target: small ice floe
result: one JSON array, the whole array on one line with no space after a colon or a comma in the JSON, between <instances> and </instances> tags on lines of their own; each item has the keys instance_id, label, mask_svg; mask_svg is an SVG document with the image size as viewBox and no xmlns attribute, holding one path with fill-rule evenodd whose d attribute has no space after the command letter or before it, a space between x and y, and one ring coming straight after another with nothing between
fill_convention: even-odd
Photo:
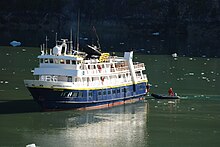
<instances>
[{"instance_id":1,"label":"small ice floe","mask_svg":"<svg viewBox=\"0 0 220 147\"><path fill-rule=\"evenodd\" d=\"M193 107L190 109L193 111L196 109Z\"/></svg>"},{"instance_id":2,"label":"small ice floe","mask_svg":"<svg viewBox=\"0 0 220 147\"><path fill-rule=\"evenodd\" d=\"M34 73L34 70L31 70L31 73Z\"/></svg>"},{"instance_id":3,"label":"small ice floe","mask_svg":"<svg viewBox=\"0 0 220 147\"><path fill-rule=\"evenodd\" d=\"M211 71L211 74L214 74L214 71Z\"/></svg>"},{"instance_id":4,"label":"small ice floe","mask_svg":"<svg viewBox=\"0 0 220 147\"><path fill-rule=\"evenodd\" d=\"M16 72L11 73L14 75L15 73Z\"/></svg>"},{"instance_id":5,"label":"small ice floe","mask_svg":"<svg viewBox=\"0 0 220 147\"><path fill-rule=\"evenodd\" d=\"M211 59L207 58L207 62L208 61Z\"/></svg>"},{"instance_id":6,"label":"small ice floe","mask_svg":"<svg viewBox=\"0 0 220 147\"><path fill-rule=\"evenodd\" d=\"M159 40L162 42L164 42L164 40Z\"/></svg>"},{"instance_id":7,"label":"small ice floe","mask_svg":"<svg viewBox=\"0 0 220 147\"><path fill-rule=\"evenodd\" d=\"M204 75L203 71L201 74L202 75Z\"/></svg>"},{"instance_id":8,"label":"small ice floe","mask_svg":"<svg viewBox=\"0 0 220 147\"><path fill-rule=\"evenodd\" d=\"M7 53L6 52L6 56L9 56L11 54Z\"/></svg>"},{"instance_id":9,"label":"small ice floe","mask_svg":"<svg viewBox=\"0 0 220 147\"><path fill-rule=\"evenodd\" d=\"M3 83L7 84L10 82L6 81Z\"/></svg>"},{"instance_id":10,"label":"small ice floe","mask_svg":"<svg viewBox=\"0 0 220 147\"><path fill-rule=\"evenodd\" d=\"M82 39L85 41L87 41L89 39L86 37Z\"/></svg>"},{"instance_id":11,"label":"small ice floe","mask_svg":"<svg viewBox=\"0 0 220 147\"><path fill-rule=\"evenodd\" d=\"M147 53L149 54L150 52L148 49Z\"/></svg>"},{"instance_id":12,"label":"small ice floe","mask_svg":"<svg viewBox=\"0 0 220 147\"><path fill-rule=\"evenodd\" d=\"M206 63L205 61L204 65L208 64Z\"/></svg>"},{"instance_id":13,"label":"small ice floe","mask_svg":"<svg viewBox=\"0 0 220 147\"><path fill-rule=\"evenodd\" d=\"M16 87L15 86L15 90L18 90L20 88Z\"/></svg>"},{"instance_id":14,"label":"small ice floe","mask_svg":"<svg viewBox=\"0 0 220 147\"><path fill-rule=\"evenodd\" d=\"M3 82L5 81L0 81L1 84L5 83Z\"/></svg>"},{"instance_id":15,"label":"small ice floe","mask_svg":"<svg viewBox=\"0 0 220 147\"><path fill-rule=\"evenodd\" d=\"M214 82L217 80L215 79L211 80Z\"/></svg>"},{"instance_id":16,"label":"small ice floe","mask_svg":"<svg viewBox=\"0 0 220 147\"><path fill-rule=\"evenodd\" d=\"M192 72L188 74L191 76L193 76L195 74Z\"/></svg>"},{"instance_id":17,"label":"small ice floe","mask_svg":"<svg viewBox=\"0 0 220 147\"><path fill-rule=\"evenodd\" d=\"M158 32L153 32L152 35L155 36L159 36L161 34Z\"/></svg>"},{"instance_id":18,"label":"small ice floe","mask_svg":"<svg viewBox=\"0 0 220 147\"><path fill-rule=\"evenodd\" d=\"M173 53L172 56L172 57L176 58L177 57L177 53Z\"/></svg>"},{"instance_id":19,"label":"small ice floe","mask_svg":"<svg viewBox=\"0 0 220 147\"><path fill-rule=\"evenodd\" d=\"M125 43L124 42L120 42L120 45L124 45Z\"/></svg>"},{"instance_id":20,"label":"small ice floe","mask_svg":"<svg viewBox=\"0 0 220 147\"><path fill-rule=\"evenodd\" d=\"M20 46L21 44L21 42L17 41L14 41L10 42L10 45L14 47Z\"/></svg>"},{"instance_id":21,"label":"small ice floe","mask_svg":"<svg viewBox=\"0 0 220 147\"><path fill-rule=\"evenodd\" d=\"M26 52L26 49L22 49L23 52Z\"/></svg>"},{"instance_id":22,"label":"small ice floe","mask_svg":"<svg viewBox=\"0 0 220 147\"><path fill-rule=\"evenodd\" d=\"M157 86L159 85L154 85L155 88L159 87Z\"/></svg>"},{"instance_id":23,"label":"small ice floe","mask_svg":"<svg viewBox=\"0 0 220 147\"><path fill-rule=\"evenodd\" d=\"M208 78L206 77L202 77L203 80L206 80Z\"/></svg>"},{"instance_id":24,"label":"small ice floe","mask_svg":"<svg viewBox=\"0 0 220 147\"><path fill-rule=\"evenodd\" d=\"M176 58L174 58L174 60L179 60Z\"/></svg>"},{"instance_id":25,"label":"small ice floe","mask_svg":"<svg viewBox=\"0 0 220 147\"><path fill-rule=\"evenodd\" d=\"M36 145L34 144L30 144L26 145L26 147L36 147Z\"/></svg>"},{"instance_id":26,"label":"small ice floe","mask_svg":"<svg viewBox=\"0 0 220 147\"><path fill-rule=\"evenodd\" d=\"M202 55L203 58L206 58L206 55Z\"/></svg>"}]
</instances>

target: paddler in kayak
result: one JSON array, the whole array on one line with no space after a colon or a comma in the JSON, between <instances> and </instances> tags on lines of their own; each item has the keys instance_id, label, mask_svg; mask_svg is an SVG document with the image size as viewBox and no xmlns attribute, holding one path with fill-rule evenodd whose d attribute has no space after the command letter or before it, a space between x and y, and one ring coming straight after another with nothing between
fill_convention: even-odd
<instances>
[{"instance_id":1,"label":"paddler in kayak","mask_svg":"<svg viewBox=\"0 0 220 147\"><path fill-rule=\"evenodd\" d=\"M169 96L174 96L174 93L172 88L169 88L168 92Z\"/></svg>"}]
</instances>

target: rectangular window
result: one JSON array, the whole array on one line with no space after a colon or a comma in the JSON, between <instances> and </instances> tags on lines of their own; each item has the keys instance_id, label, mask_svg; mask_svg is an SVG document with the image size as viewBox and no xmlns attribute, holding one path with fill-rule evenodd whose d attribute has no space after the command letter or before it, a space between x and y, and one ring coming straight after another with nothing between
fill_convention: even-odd
<instances>
[{"instance_id":1,"label":"rectangular window","mask_svg":"<svg viewBox=\"0 0 220 147\"><path fill-rule=\"evenodd\" d=\"M72 97L77 97L78 93L79 92L74 92L72 95Z\"/></svg>"},{"instance_id":2,"label":"rectangular window","mask_svg":"<svg viewBox=\"0 0 220 147\"><path fill-rule=\"evenodd\" d=\"M116 92L115 88L114 90L113 88L112 93L115 94Z\"/></svg>"},{"instance_id":3,"label":"rectangular window","mask_svg":"<svg viewBox=\"0 0 220 147\"><path fill-rule=\"evenodd\" d=\"M40 63L43 63L43 59L40 59Z\"/></svg>"},{"instance_id":4,"label":"rectangular window","mask_svg":"<svg viewBox=\"0 0 220 147\"><path fill-rule=\"evenodd\" d=\"M60 61L60 64L64 64L64 60L62 58Z\"/></svg>"},{"instance_id":5,"label":"rectangular window","mask_svg":"<svg viewBox=\"0 0 220 147\"><path fill-rule=\"evenodd\" d=\"M93 94L90 90L89 95L89 97L92 97Z\"/></svg>"},{"instance_id":6,"label":"rectangular window","mask_svg":"<svg viewBox=\"0 0 220 147\"><path fill-rule=\"evenodd\" d=\"M72 77L70 76L67 77L67 82L72 82Z\"/></svg>"},{"instance_id":7,"label":"rectangular window","mask_svg":"<svg viewBox=\"0 0 220 147\"><path fill-rule=\"evenodd\" d=\"M75 65L76 63L76 61L74 60L72 60L72 64Z\"/></svg>"},{"instance_id":8,"label":"rectangular window","mask_svg":"<svg viewBox=\"0 0 220 147\"><path fill-rule=\"evenodd\" d=\"M83 96L83 92L79 92L78 95L79 98L82 98Z\"/></svg>"},{"instance_id":9,"label":"rectangular window","mask_svg":"<svg viewBox=\"0 0 220 147\"><path fill-rule=\"evenodd\" d=\"M70 64L70 60L66 60L66 64Z\"/></svg>"},{"instance_id":10,"label":"rectangular window","mask_svg":"<svg viewBox=\"0 0 220 147\"><path fill-rule=\"evenodd\" d=\"M99 97L101 95L101 91L99 91L98 93Z\"/></svg>"},{"instance_id":11,"label":"rectangular window","mask_svg":"<svg viewBox=\"0 0 220 147\"><path fill-rule=\"evenodd\" d=\"M108 95L112 94L111 93L110 89L108 92Z\"/></svg>"},{"instance_id":12,"label":"rectangular window","mask_svg":"<svg viewBox=\"0 0 220 147\"><path fill-rule=\"evenodd\" d=\"M106 91L103 91L103 95L106 95Z\"/></svg>"},{"instance_id":13,"label":"rectangular window","mask_svg":"<svg viewBox=\"0 0 220 147\"><path fill-rule=\"evenodd\" d=\"M48 59L44 59L44 62L47 63L48 63Z\"/></svg>"},{"instance_id":14,"label":"rectangular window","mask_svg":"<svg viewBox=\"0 0 220 147\"><path fill-rule=\"evenodd\" d=\"M50 63L53 63L53 59L49 59Z\"/></svg>"},{"instance_id":15,"label":"rectangular window","mask_svg":"<svg viewBox=\"0 0 220 147\"><path fill-rule=\"evenodd\" d=\"M120 93L120 89L117 89L117 93Z\"/></svg>"},{"instance_id":16,"label":"rectangular window","mask_svg":"<svg viewBox=\"0 0 220 147\"><path fill-rule=\"evenodd\" d=\"M56 64L60 64L59 63L58 59L54 59L54 63Z\"/></svg>"}]
</instances>

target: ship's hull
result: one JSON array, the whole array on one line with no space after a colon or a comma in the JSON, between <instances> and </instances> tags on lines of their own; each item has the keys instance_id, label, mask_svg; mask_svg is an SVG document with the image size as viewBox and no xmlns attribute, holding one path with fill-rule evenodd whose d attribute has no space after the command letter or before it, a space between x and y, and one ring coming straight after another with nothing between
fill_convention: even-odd
<instances>
[{"instance_id":1,"label":"ship's hull","mask_svg":"<svg viewBox=\"0 0 220 147\"><path fill-rule=\"evenodd\" d=\"M28 88L34 99L42 108L44 110L55 110L76 109L80 109L84 110L91 109L96 109L105 108L128 103L131 103L143 100L145 95L146 95L146 83L144 82L142 83L136 84L118 87L112 88L110 88L82 90L72 89L74 90L66 89L45 88L35 87L28 87Z\"/></svg>"}]
</instances>

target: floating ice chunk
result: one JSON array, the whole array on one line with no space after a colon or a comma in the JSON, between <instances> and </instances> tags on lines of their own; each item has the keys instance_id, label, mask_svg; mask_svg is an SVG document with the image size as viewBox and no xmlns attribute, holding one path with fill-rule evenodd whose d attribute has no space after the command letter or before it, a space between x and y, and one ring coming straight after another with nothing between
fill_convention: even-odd
<instances>
[{"instance_id":1,"label":"floating ice chunk","mask_svg":"<svg viewBox=\"0 0 220 147\"><path fill-rule=\"evenodd\" d=\"M202 75L204 75L203 71L201 74Z\"/></svg>"},{"instance_id":2,"label":"floating ice chunk","mask_svg":"<svg viewBox=\"0 0 220 147\"><path fill-rule=\"evenodd\" d=\"M213 72L215 71L211 71L211 74L215 73Z\"/></svg>"},{"instance_id":3,"label":"floating ice chunk","mask_svg":"<svg viewBox=\"0 0 220 147\"><path fill-rule=\"evenodd\" d=\"M18 90L20 88L16 87L15 86L15 90Z\"/></svg>"},{"instance_id":4,"label":"floating ice chunk","mask_svg":"<svg viewBox=\"0 0 220 147\"><path fill-rule=\"evenodd\" d=\"M17 41L14 41L10 42L10 45L14 47L20 46L21 44L22 43Z\"/></svg>"},{"instance_id":5,"label":"floating ice chunk","mask_svg":"<svg viewBox=\"0 0 220 147\"><path fill-rule=\"evenodd\" d=\"M211 80L214 82L217 80L215 79Z\"/></svg>"},{"instance_id":6,"label":"floating ice chunk","mask_svg":"<svg viewBox=\"0 0 220 147\"><path fill-rule=\"evenodd\" d=\"M0 81L1 84L5 83L3 82L5 81Z\"/></svg>"},{"instance_id":7,"label":"floating ice chunk","mask_svg":"<svg viewBox=\"0 0 220 147\"><path fill-rule=\"evenodd\" d=\"M190 58L188 59L192 61L193 59L194 58Z\"/></svg>"},{"instance_id":8,"label":"floating ice chunk","mask_svg":"<svg viewBox=\"0 0 220 147\"><path fill-rule=\"evenodd\" d=\"M177 57L177 53L173 53L172 56L172 57L176 58Z\"/></svg>"},{"instance_id":9,"label":"floating ice chunk","mask_svg":"<svg viewBox=\"0 0 220 147\"><path fill-rule=\"evenodd\" d=\"M191 76L193 76L195 74L191 72L191 73L188 74Z\"/></svg>"},{"instance_id":10,"label":"floating ice chunk","mask_svg":"<svg viewBox=\"0 0 220 147\"><path fill-rule=\"evenodd\" d=\"M174 58L174 60L179 60L176 58Z\"/></svg>"},{"instance_id":11,"label":"floating ice chunk","mask_svg":"<svg viewBox=\"0 0 220 147\"><path fill-rule=\"evenodd\" d=\"M203 80L206 80L208 78L206 77L202 77Z\"/></svg>"},{"instance_id":12,"label":"floating ice chunk","mask_svg":"<svg viewBox=\"0 0 220 147\"><path fill-rule=\"evenodd\" d=\"M10 82L6 81L5 80L5 84L8 84Z\"/></svg>"},{"instance_id":13,"label":"floating ice chunk","mask_svg":"<svg viewBox=\"0 0 220 147\"><path fill-rule=\"evenodd\" d=\"M26 147L36 147L36 145L34 144L30 144L26 145Z\"/></svg>"},{"instance_id":14,"label":"floating ice chunk","mask_svg":"<svg viewBox=\"0 0 220 147\"><path fill-rule=\"evenodd\" d=\"M190 109L193 111L196 109L193 107Z\"/></svg>"},{"instance_id":15,"label":"floating ice chunk","mask_svg":"<svg viewBox=\"0 0 220 147\"><path fill-rule=\"evenodd\" d=\"M6 52L6 56L9 56L11 54L7 53Z\"/></svg>"},{"instance_id":16,"label":"floating ice chunk","mask_svg":"<svg viewBox=\"0 0 220 147\"><path fill-rule=\"evenodd\" d=\"M156 88L159 86L157 85L153 86Z\"/></svg>"},{"instance_id":17,"label":"floating ice chunk","mask_svg":"<svg viewBox=\"0 0 220 147\"><path fill-rule=\"evenodd\" d=\"M86 41L89 39L86 37L84 38L82 39Z\"/></svg>"},{"instance_id":18,"label":"floating ice chunk","mask_svg":"<svg viewBox=\"0 0 220 147\"><path fill-rule=\"evenodd\" d=\"M27 49L22 49L23 52L27 51L25 50Z\"/></svg>"},{"instance_id":19,"label":"floating ice chunk","mask_svg":"<svg viewBox=\"0 0 220 147\"><path fill-rule=\"evenodd\" d=\"M159 32L155 32L151 34L154 36L159 36L161 34Z\"/></svg>"}]
</instances>

